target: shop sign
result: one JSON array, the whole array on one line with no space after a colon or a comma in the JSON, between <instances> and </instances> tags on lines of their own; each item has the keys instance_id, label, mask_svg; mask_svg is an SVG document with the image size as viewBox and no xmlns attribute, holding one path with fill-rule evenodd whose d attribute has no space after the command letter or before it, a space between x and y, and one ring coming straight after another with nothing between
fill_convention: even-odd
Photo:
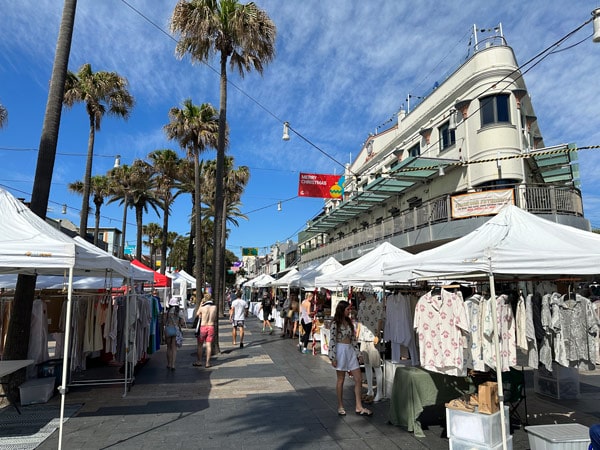
<instances>
[{"instance_id":1,"label":"shop sign","mask_svg":"<svg viewBox=\"0 0 600 450\"><path fill-rule=\"evenodd\" d=\"M509 204L514 205L514 191L511 189L505 189L501 190L494 190L451 196L451 214L453 219L467 218L477 216L492 215L497 214L504 205Z\"/></svg>"}]
</instances>

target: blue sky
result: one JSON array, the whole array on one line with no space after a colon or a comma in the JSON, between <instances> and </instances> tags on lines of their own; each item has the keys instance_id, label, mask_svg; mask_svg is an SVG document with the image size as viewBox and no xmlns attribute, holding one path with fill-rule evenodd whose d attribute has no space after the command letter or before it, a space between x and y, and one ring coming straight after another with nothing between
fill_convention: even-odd
<instances>
[{"instance_id":1,"label":"blue sky","mask_svg":"<svg viewBox=\"0 0 600 450\"><path fill-rule=\"evenodd\" d=\"M237 165L248 165L252 175L240 209L250 218L231 230L227 248L241 256L241 247L258 247L261 255L276 241L296 240L296 235L324 204L321 199L297 198L298 173L341 173L343 164L356 157L368 135L394 116L408 95L422 96L459 66L467 54L472 27L491 28L501 23L505 38L522 64L587 21L600 1L577 1L565 8L563 2L542 0L528 1L444 2L443 7L436 1L258 0L256 4L267 12L278 28L275 60L265 68L264 74L250 73L244 79L230 71L228 116L231 132L229 152ZM190 97L195 104L209 102L218 108L218 61L193 65L187 57L179 61L174 54L175 41L168 36L169 22L176 1L123 0L79 0L69 68L73 71L88 62L94 71L115 71L126 78L137 105L128 121L105 117L96 136L93 174L103 174L111 168L117 153L126 165L156 149L171 148L183 153L163 135L169 109ZM53 58L62 8L59 0L4 0L0 17L0 102L9 110L8 126L0 130L0 186L18 197L30 198ZM600 65L600 44L593 44L591 23L562 44L561 50L551 55L524 74L546 146L574 141L579 146L600 145L600 110L598 72ZM48 216L62 219L61 205L68 205L67 218L78 225L82 198L67 191L67 183L83 179L89 121L82 105L63 111ZM600 151L586 150L579 153L584 210L593 227L600 227ZM185 197L174 207L170 231L187 234L190 199ZM121 228L122 211L119 206L103 206L101 226ZM283 121L288 121L301 136L293 135L288 143L281 140ZM135 242L134 214L129 213L127 241ZM143 220L161 223L152 213ZM207 152L204 159L214 159L215 152ZM279 200L283 211L276 211Z\"/></svg>"}]
</instances>

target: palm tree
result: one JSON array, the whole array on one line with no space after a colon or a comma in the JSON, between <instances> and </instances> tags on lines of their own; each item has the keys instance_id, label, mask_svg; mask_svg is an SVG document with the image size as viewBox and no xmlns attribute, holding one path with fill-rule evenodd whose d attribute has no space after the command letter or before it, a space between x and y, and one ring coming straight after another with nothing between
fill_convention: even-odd
<instances>
[{"instance_id":1,"label":"palm tree","mask_svg":"<svg viewBox=\"0 0 600 450\"><path fill-rule=\"evenodd\" d=\"M194 178L195 167L195 163L187 159L181 161L179 168L178 181L179 179L179 192L185 194L190 194L192 206L191 210L190 229L189 238L187 241L188 247L186 252L185 267L186 273L195 274L193 269L194 263L194 247L196 207L195 206L195 182ZM203 161L200 161L199 165L200 167L199 172L202 173Z\"/></svg>"},{"instance_id":2,"label":"palm tree","mask_svg":"<svg viewBox=\"0 0 600 450\"><path fill-rule=\"evenodd\" d=\"M160 217L159 209L165 208L156 194L156 182L153 176L154 173L151 166L147 162L138 159L134 161L131 167L132 175L131 177L132 183L128 190L128 194L131 206L135 209L137 230L136 237L136 259L141 262L142 256L143 215L148 210L149 205Z\"/></svg>"},{"instance_id":3,"label":"palm tree","mask_svg":"<svg viewBox=\"0 0 600 450\"><path fill-rule=\"evenodd\" d=\"M170 121L164 128L169 139L177 140L182 149L185 149L188 158L193 159L194 163L194 198L195 208L194 212L195 234L196 238L201 235L199 215L200 214L201 196L200 170L199 155L207 149L216 147L219 134L219 127L216 115L216 110L208 103L204 103L200 106L194 105L190 99L185 99L182 110L173 106L169 112ZM198 297L201 293L199 263L201 259L201 247L198 239L195 245L196 261L196 290Z\"/></svg>"},{"instance_id":4,"label":"palm tree","mask_svg":"<svg viewBox=\"0 0 600 450\"><path fill-rule=\"evenodd\" d=\"M95 220L93 240L94 245L98 247L98 241L101 213L100 215L101 207L104 203L105 198L109 197L110 191L110 181L109 177L102 175L97 175L90 178L90 190L93 197L93 202L95 206ZM80 181L76 181L67 185L68 189L72 192L82 195L84 190L84 182Z\"/></svg>"},{"instance_id":5,"label":"palm tree","mask_svg":"<svg viewBox=\"0 0 600 450\"><path fill-rule=\"evenodd\" d=\"M180 160L175 151L168 149L153 151L148 155L154 169L158 196L164 205L162 234L161 239L161 257L160 272L164 275L166 268L166 260L169 218L171 205L180 192L177 188L178 183L177 178L179 171Z\"/></svg>"},{"instance_id":6,"label":"palm tree","mask_svg":"<svg viewBox=\"0 0 600 450\"><path fill-rule=\"evenodd\" d=\"M45 219L48 203L57 145L65 83L66 78L76 11L77 0L65 0L57 42L42 130L41 135L36 169L32 191L30 209L41 218ZM35 293L36 275L19 275L17 281L3 356L4 360L27 359L30 330L32 306ZM17 398L19 385L25 380L25 369L8 376L8 383L5 393L11 400Z\"/></svg>"},{"instance_id":7,"label":"palm tree","mask_svg":"<svg viewBox=\"0 0 600 450\"><path fill-rule=\"evenodd\" d=\"M79 233L83 238L87 233L87 224L89 209L90 183L92 168L95 133L100 130L102 119L106 113L127 119L134 104L134 100L127 88L127 80L116 73L101 71L94 73L89 63L82 65L77 73L68 72L63 103L70 109L75 103L84 102L89 118L89 128L88 149L85 173L83 180L84 184Z\"/></svg>"},{"instance_id":8,"label":"palm tree","mask_svg":"<svg viewBox=\"0 0 600 450\"><path fill-rule=\"evenodd\" d=\"M8 112L6 108L1 104L0 105L0 128L3 128L7 122L8 118Z\"/></svg>"},{"instance_id":9,"label":"palm tree","mask_svg":"<svg viewBox=\"0 0 600 450\"><path fill-rule=\"evenodd\" d=\"M156 251L162 243L161 240L162 240L163 230L159 224L152 222L142 227L142 232L143 236L147 236L148 240L143 242L150 250L150 267L155 271L156 261Z\"/></svg>"},{"instance_id":10,"label":"palm tree","mask_svg":"<svg viewBox=\"0 0 600 450\"><path fill-rule=\"evenodd\" d=\"M107 176L109 180L109 199L108 204L118 201L120 205L123 205L122 234L118 257L123 260L126 241L127 219L127 210L132 206L131 204L129 190L130 192L130 187L133 183L132 177L133 175L131 167L125 164L114 168L109 171Z\"/></svg>"},{"instance_id":11,"label":"palm tree","mask_svg":"<svg viewBox=\"0 0 600 450\"><path fill-rule=\"evenodd\" d=\"M242 4L235 0L180 0L175 7L171 20L171 31L180 34L175 53L181 58L189 53L192 61L206 62L216 52L220 57L220 88L219 127L215 197L216 212L215 217L215 250L213 258L213 292L218 305L222 305L224 288L220 269L224 266L225 242L223 231L224 190L223 185L226 141L227 79L227 61L232 68L236 68L241 76L253 69L262 74L264 64L270 62L275 56L275 47L276 27L267 14L253 3Z\"/></svg>"}]
</instances>

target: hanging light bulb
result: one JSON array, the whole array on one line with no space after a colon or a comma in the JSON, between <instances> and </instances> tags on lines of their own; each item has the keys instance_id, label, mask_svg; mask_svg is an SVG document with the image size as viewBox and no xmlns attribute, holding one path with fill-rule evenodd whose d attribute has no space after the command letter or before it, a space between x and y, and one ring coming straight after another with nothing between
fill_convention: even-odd
<instances>
[{"instance_id":1,"label":"hanging light bulb","mask_svg":"<svg viewBox=\"0 0 600 450\"><path fill-rule=\"evenodd\" d=\"M67 212L67 206L68 205L64 204L62 206L62 214L66 214Z\"/></svg>"},{"instance_id":2,"label":"hanging light bulb","mask_svg":"<svg viewBox=\"0 0 600 450\"><path fill-rule=\"evenodd\" d=\"M445 171L443 166L440 165L438 168L438 176L440 176L440 177L445 175Z\"/></svg>"},{"instance_id":3,"label":"hanging light bulb","mask_svg":"<svg viewBox=\"0 0 600 450\"><path fill-rule=\"evenodd\" d=\"M286 121L283 126L283 134L282 138L284 141L288 141L290 140L289 131L289 123Z\"/></svg>"},{"instance_id":4,"label":"hanging light bulb","mask_svg":"<svg viewBox=\"0 0 600 450\"><path fill-rule=\"evenodd\" d=\"M277 211L282 211L282 205L280 200L277 204Z\"/></svg>"},{"instance_id":5,"label":"hanging light bulb","mask_svg":"<svg viewBox=\"0 0 600 450\"><path fill-rule=\"evenodd\" d=\"M117 168L120 167L121 160L121 156L120 155L116 155L114 162L114 164L113 168Z\"/></svg>"}]
</instances>

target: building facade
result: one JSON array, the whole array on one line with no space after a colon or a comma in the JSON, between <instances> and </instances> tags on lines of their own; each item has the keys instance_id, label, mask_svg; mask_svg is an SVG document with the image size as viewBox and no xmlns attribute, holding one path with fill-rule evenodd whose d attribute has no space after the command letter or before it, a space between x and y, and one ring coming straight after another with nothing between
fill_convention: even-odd
<instances>
[{"instance_id":1,"label":"building facade","mask_svg":"<svg viewBox=\"0 0 600 450\"><path fill-rule=\"evenodd\" d=\"M475 39L468 59L444 81L412 106L410 95L405 108L401 109L393 126L368 137L354 162L346 166L343 198L327 200L321 213L308 222L306 229L299 234L300 267L334 257L342 263L355 259L385 240L413 253L440 245L470 232L482 224L504 204L508 202L559 223L590 231L590 223L585 219L578 177L577 153L572 143L546 148L525 83L512 49L507 44L499 27L489 36L478 36L474 26Z\"/></svg>"}]
</instances>

